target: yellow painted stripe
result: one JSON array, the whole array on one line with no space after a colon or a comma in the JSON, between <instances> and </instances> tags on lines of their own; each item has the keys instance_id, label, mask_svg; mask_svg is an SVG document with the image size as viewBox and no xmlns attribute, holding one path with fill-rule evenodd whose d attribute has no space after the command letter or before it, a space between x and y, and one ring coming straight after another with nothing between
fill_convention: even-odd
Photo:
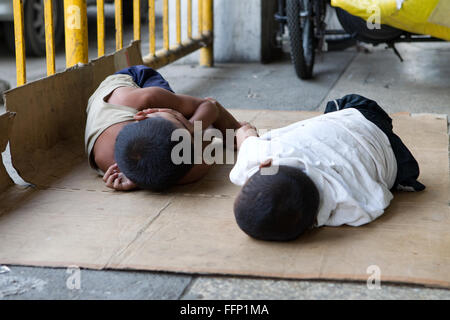
<instances>
[{"instance_id":1,"label":"yellow painted stripe","mask_svg":"<svg viewBox=\"0 0 450 320\"><path fill-rule=\"evenodd\" d=\"M123 11L122 0L115 0L115 17L116 37L116 50L119 50L123 48Z\"/></svg>"},{"instance_id":2,"label":"yellow painted stripe","mask_svg":"<svg viewBox=\"0 0 450 320\"><path fill-rule=\"evenodd\" d=\"M26 68L25 53L24 30L23 0L13 0L14 16L14 26L15 38L16 60L16 64L17 86L22 85L26 83Z\"/></svg>"},{"instance_id":3,"label":"yellow painted stripe","mask_svg":"<svg viewBox=\"0 0 450 320\"><path fill-rule=\"evenodd\" d=\"M150 55L155 55L155 6L155 0L148 0L149 4L149 13L148 11L149 17L149 40L150 44L149 45L150 51Z\"/></svg>"},{"instance_id":4,"label":"yellow painted stripe","mask_svg":"<svg viewBox=\"0 0 450 320\"><path fill-rule=\"evenodd\" d=\"M79 63L88 63L88 43L87 20L86 0L64 0L65 31L66 51L66 66L70 67Z\"/></svg>"},{"instance_id":5,"label":"yellow painted stripe","mask_svg":"<svg viewBox=\"0 0 450 320\"><path fill-rule=\"evenodd\" d=\"M46 48L47 75L49 76L55 74L55 48L54 35L53 8L53 4L52 0L45 0L44 3L45 28Z\"/></svg>"},{"instance_id":6,"label":"yellow painted stripe","mask_svg":"<svg viewBox=\"0 0 450 320\"><path fill-rule=\"evenodd\" d=\"M141 0L134 0L133 5L133 16L134 36L134 40L140 40L141 38L141 32L140 13L140 4Z\"/></svg>"},{"instance_id":7,"label":"yellow painted stripe","mask_svg":"<svg viewBox=\"0 0 450 320\"><path fill-rule=\"evenodd\" d=\"M168 0L164 0L163 5L163 36L164 48L165 50L169 50L169 7Z\"/></svg>"},{"instance_id":8,"label":"yellow painted stripe","mask_svg":"<svg viewBox=\"0 0 450 320\"><path fill-rule=\"evenodd\" d=\"M97 37L98 53L98 57L104 56L105 52L105 25L104 4L104 0L97 0Z\"/></svg>"}]
</instances>

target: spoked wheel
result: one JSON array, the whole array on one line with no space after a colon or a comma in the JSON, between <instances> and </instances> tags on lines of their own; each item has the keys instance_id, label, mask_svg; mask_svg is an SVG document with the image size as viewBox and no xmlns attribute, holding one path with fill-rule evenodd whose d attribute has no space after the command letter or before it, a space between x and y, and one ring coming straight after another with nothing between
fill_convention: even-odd
<instances>
[{"instance_id":1,"label":"spoked wheel","mask_svg":"<svg viewBox=\"0 0 450 320\"><path fill-rule=\"evenodd\" d=\"M308 79L312 78L313 67L315 58L315 47L316 43L314 33L313 0L287 0L286 5L286 13L289 32L291 51L291 58L294 65L297 76L302 79Z\"/></svg>"},{"instance_id":2,"label":"spoked wheel","mask_svg":"<svg viewBox=\"0 0 450 320\"><path fill-rule=\"evenodd\" d=\"M24 2L24 22L25 34L26 52L31 55L38 56L44 56L46 52L45 27L44 14L44 0L28 0ZM57 0L53 0L53 12L54 34L55 45L57 48L62 41L64 34L64 16L63 1ZM4 27L7 44L9 49L14 53L15 47L14 22L5 22Z\"/></svg>"}]
</instances>

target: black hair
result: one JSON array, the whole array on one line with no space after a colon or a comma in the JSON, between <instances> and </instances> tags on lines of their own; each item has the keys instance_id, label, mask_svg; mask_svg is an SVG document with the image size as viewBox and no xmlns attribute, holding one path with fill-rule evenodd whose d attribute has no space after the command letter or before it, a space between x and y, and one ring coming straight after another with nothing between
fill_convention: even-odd
<instances>
[{"instance_id":1,"label":"black hair","mask_svg":"<svg viewBox=\"0 0 450 320\"><path fill-rule=\"evenodd\" d=\"M122 128L116 139L114 156L119 169L124 173L126 177L143 189L148 189L154 191L164 191L177 183L193 167L193 160L188 163L174 164L171 158L172 148L180 142L171 140L172 133L177 127L173 123L166 119L159 117L152 117L144 120L128 124Z\"/></svg>"},{"instance_id":2,"label":"black hair","mask_svg":"<svg viewBox=\"0 0 450 320\"><path fill-rule=\"evenodd\" d=\"M260 240L279 241L285 241L294 240L307 230L313 227L317 216L319 205L319 192L312 180L301 170L293 167L285 166L279 166L278 172L273 175L267 175L261 174L261 169L246 182L234 203L234 212L237 224L247 235Z\"/></svg>"}]
</instances>

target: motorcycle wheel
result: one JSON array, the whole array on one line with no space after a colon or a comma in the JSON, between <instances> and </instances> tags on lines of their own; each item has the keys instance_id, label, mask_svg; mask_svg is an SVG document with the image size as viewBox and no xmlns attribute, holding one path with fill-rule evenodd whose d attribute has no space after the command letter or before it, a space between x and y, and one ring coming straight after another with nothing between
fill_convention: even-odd
<instances>
[{"instance_id":1,"label":"motorcycle wheel","mask_svg":"<svg viewBox=\"0 0 450 320\"><path fill-rule=\"evenodd\" d=\"M315 43L312 7L312 2L309 0L287 0L286 5L287 24L288 26L291 50L291 59L298 77L302 79L308 79L312 78L313 69L315 57ZM303 19L303 24L300 16L301 12L307 14Z\"/></svg>"},{"instance_id":2,"label":"motorcycle wheel","mask_svg":"<svg viewBox=\"0 0 450 320\"><path fill-rule=\"evenodd\" d=\"M42 0L29 0L24 2L24 27L26 51L27 55L38 56L45 56L46 52L45 27L44 16L44 5ZM58 0L53 0L53 11L54 33L55 47L58 47L62 43L64 32L64 15L63 2ZM4 22L4 29L8 49L12 52L15 52L15 47L14 22Z\"/></svg>"}]
</instances>

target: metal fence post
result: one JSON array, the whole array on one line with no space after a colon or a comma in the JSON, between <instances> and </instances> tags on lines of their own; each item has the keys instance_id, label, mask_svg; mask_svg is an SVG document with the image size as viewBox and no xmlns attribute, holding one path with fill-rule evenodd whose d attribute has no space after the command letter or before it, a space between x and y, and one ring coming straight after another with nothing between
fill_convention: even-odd
<instances>
[{"instance_id":1,"label":"metal fence post","mask_svg":"<svg viewBox=\"0 0 450 320\"><path fill-rule=\"evenodd\" d=\"M163 41L164 49L168 52L170 47L169 20L169 0L163 0Z\"/></svg>"},{"instance_id":2,"label":"metal fence post","mask_svg":"<svg viewBox=\"0 0 450 320\"><path fill-rule=\"evenodd\" d=\"M133 28L134 40L141 40L141 0L134 0L133 5Z\"/></svg>"},{"instance_id":3,"label":"metal fence post","mask_svg":"<svg viewBox=\"0 0 450 320\"><path fill-rule=\"evenodd\" d=\"M115 5L115 18L116 38L116 51L121 50L123 47L123 1L121 0L116 0L114 1Z\"/></svg>"},{"instance_id":4,"label":"metal fence post","mask_svg":"<svg viewBox=\"0 0 450 320\"><path fill-rule=\"evenodd\" d=\"M14 8L14 22L15 40L16 62L17 87L26 83L26 69L25 52L24 29L24 21L23 4L23 0L14 0L13 4Z\"/></svg>"},{"instance_id":5,"label":"metal fence post","mask_svg":"<svg viewBox=\"0 0 450 320\"><path fill-rule=\"evenodd\" d=\"M97 39L98 53L98 57L105 55L105 23L104 4L104 0L97 0Z\"/></svg>"},{"instance_id":6,"label":"metal fence post","mask_svg":"<svg viewBox=\"0 0 450 320\"><path fill-rule=\"evenodd\" d=\"M209 35L213 36L214 22L214 0L199 0L199 2L202 1L202 9L203 13L202 22L202 31L203 35ZM207 67L213 67L214 61L213 40L209 45L205 47L200 50L200 65Z\"/></svg>"},{"instance_id":7,"label":"metal fence post","mask_svg":"<svg viewBox=\"0 0 450 320\"><path fill-rule=\"evenodd\" d=\"M154 56L155 56L156 50L156 42L155 37L156 39L155 32L156 28L155 21L155 0L148 0L148 7L149 5L148 11L149 31L149 55Z\"/></svg>"},{"instance_id":8,"label":"metal fence post","mask_svg":"<svg viewBox=\"0 0 450 320\"><path fill-rule=\"evenodd\" d=\"M48 76L55 74L55 48L54 33L53 10L53 4L52 0L44 0L45 22L45 26L46 48L47 72Z\"/></svg>"},{"instance_id":9,"label":"metal fence post","mask_svg":"<svg viewBox=\"0 0 450 320\"><path fill-rule=\"evenodd\" d=\"M79 63L88 63L88 41L87 18L86 0L64 0L64 9L65 31L66 57L66 66L70 67Z\"/></svg>"}]
</instances>

